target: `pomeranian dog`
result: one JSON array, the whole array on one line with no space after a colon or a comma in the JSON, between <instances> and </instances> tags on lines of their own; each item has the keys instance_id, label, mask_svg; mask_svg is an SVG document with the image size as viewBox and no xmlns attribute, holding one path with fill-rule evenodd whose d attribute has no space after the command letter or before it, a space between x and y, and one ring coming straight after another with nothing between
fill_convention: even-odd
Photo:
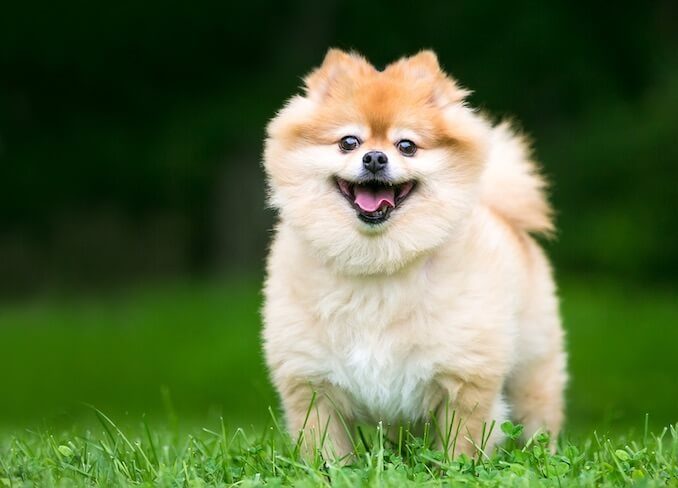
<instances>
[{"instance_id":1,"label":"pomeranian dog","mask_svg":"<svg viewBox=\"0 0 678 488\"><path fill-rule=\"evenodd\" d=\"M271 377L280 395L290 434L302 436L305 453L342 458L353 452L352 429L356 422L419 425L432 418L438 432L438 447L472 456L482 444L485 452L502 439L498 424L510 418L524 425L527 437L541 429L557 436L563 420L563 392L566 381L566 362L556 292L548 260L532 235L552 232L551 210L544 194L545 182L531 159L525 140L504 123L495 126L465 103L467 92L442 70L432 50L396 61L380 71L359 55L331 49L320 66L304 78L304 93L292 97L268 125L264 159L272 206L280 213L268 261L264 311L264 350ZM458 432L454 444L444 432ZM494 421L492 434L483 439Z\"/></svg>"}]
</instances>

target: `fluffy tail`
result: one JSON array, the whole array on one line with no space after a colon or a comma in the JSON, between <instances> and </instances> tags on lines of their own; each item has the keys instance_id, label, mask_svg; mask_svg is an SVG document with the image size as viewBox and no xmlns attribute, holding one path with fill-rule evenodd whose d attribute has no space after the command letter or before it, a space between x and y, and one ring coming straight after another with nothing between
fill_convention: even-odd
<instances>
[{"instance_id":1,"label":"fluffy tail","mask_svg":"<svg viewBox=\"0 0 678 488\"><path fill-rule=\"evenodd\" d=\"M530 158L530 151L526 141L512 130L508 123L504 122L493 128L492 143L488 163L481 179L481 201L515 227L528 232L549 235L553 233L552 211L545 194L547 184L544 178L540 175L536 164Z\"/></svg>"}]
</instances>

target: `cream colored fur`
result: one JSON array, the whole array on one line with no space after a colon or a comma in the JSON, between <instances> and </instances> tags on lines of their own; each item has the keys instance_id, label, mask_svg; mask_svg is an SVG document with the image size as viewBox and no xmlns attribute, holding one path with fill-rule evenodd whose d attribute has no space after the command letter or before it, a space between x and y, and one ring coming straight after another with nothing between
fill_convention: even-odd
<instances>
[{"instance_id":1,"label":"cream colored fur","mask_svg":"<svg viewBox=\"0 0 678 488\"><path fill-rule=\"evenodd\" d=\"M313 452L326 432L325 455L341 457L351 452L350 434L356 422L392 424L424 420L433 413L443 425L452 409L463 427L455 452L471 454L480 442L483 422L512 418L525 425L527 436L542 428L557 436L563 419L563 391L566 380L565 357L556 294L548 261L529 232L551 232L550 210L543 193L544 185L529 157L525 144L506 124L494 127L463 103L464 93L441 71L433 54L426 51L378 72L359 56L331 50L322 66L307 77L306 94L294 97L269 125L265 156L271 202L280 215L268 261L264 312L264 349L273 382L279 391L291 435L302 432L307 453ZM362 150L353 155L337 151L336 140L349 133L360 136L366 149L383 149L398 178L418 180L415 191L384 225L371 226L360 221L333 184L333 176L354 177L359 169ZM422 147L413 158L401 157L392 145L404 129L413 140L420 136ZM388 122L379 135L372 115ZM489 448L501 439L496 426ZM305 418L314 394L316 400L309 418Z\"/></svg>"}]
</instances>

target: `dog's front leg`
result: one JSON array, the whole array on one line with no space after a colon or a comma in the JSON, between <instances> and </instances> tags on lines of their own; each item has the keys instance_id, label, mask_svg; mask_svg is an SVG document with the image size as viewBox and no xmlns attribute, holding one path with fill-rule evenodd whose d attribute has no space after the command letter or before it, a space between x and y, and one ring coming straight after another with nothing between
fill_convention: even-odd
<instances>
[{"instance_id":1,"label":"dog's front leg","mask_svg":"<svg viewBox=\"0 0 678 488\"><path fill-rule=\"evenodd\" d=\"M439 432L437 443L438 448L445 450L451 458L462 453L472 457L480 450L488 456L495 445L502 437L500 425L507 417L507 409L501 394L503 384L499 378L487 378L464 381L454 377L447 377L440 380L443 398L436 410L436 419Z\"/></svg>"},{"instance_id":2,"label":"dog's front leg","mask_svg":"<svg viewBox=\"0 0 678 488\"><path fill-rule=\"evenodd\" d=\"M299 442L302 454L307 461L312 461L319 450L326 461L334 460L346 462L353 451L353 445L350 431L352 423L349 409L342 393L328 385L313 385L306 381L292 381L287 388L281 389L283 406L286 414L288 430L294 441Z\"/></svg>"}]
</instances>

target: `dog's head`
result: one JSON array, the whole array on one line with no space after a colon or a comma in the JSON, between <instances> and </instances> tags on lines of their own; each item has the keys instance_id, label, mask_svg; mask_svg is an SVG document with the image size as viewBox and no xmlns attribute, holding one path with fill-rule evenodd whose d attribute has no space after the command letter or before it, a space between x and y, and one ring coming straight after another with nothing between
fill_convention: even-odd
<instances>
[{"instance_id":1,"label":"dog's head","mask_svg":"<svg viewBox=\"0 0 678 488\"><path fill-rule=\"evenodd\" d=\"M360 56L332 49L328 52L322 65L305 77L305 94L294 96L269 124L265 153L265 167L269 180L271 204L280 210L281 218L292 226L321 259L340 270L352 274L391 273L440 245L449 238L475 201L480 174L486 154L488 133L486 124L462 103L466 92L442 71L433 52L427 51L400 60L379 71Z\"/></svg>"}]
</instances>

